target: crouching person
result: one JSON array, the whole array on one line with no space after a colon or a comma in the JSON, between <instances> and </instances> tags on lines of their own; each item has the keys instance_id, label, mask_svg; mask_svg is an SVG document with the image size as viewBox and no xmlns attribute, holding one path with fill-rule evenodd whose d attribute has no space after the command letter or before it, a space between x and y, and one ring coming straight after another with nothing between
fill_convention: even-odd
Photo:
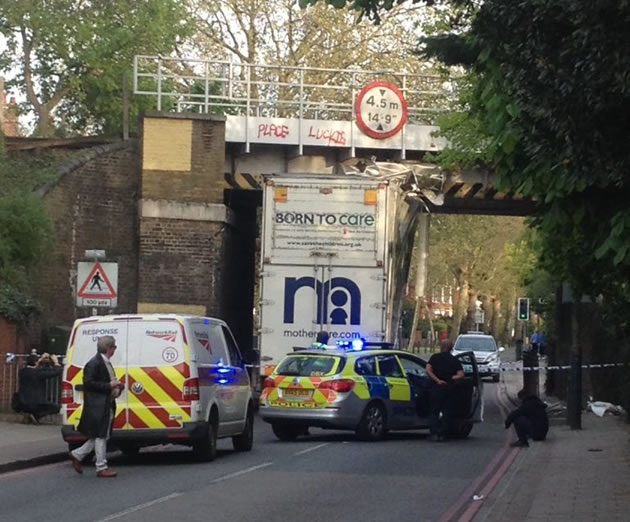
<instances>
[{"instance_id":1,"label":"crouching person","mask_svg":"<svg viewBox=\"0 0 630 522\"><path fill-rule=\"evenodd\" d=\"M537 396L527 394L526 390L520 390L517 395L521 402L521 406L511 412L507 417L505 421L505 428L507 429L513 424L518 437L519 438L510 445L513 447L529 447L528 438L538 441L545 440L549 426L548 416L546 411L547 405L540 400Z\"/></svg>"}]
</instances>

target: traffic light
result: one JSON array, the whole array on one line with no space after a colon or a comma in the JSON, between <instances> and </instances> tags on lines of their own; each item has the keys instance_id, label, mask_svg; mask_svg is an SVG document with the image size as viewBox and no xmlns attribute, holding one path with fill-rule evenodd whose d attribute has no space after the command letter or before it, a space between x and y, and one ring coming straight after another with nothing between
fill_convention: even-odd
<instances>
[{"instance_id":1,"label":"traffic light","mask_svg":"<svg viewBox=\"0 0 630 522\"><path fill-rule=\"evenodd\" d=\"M518 314L518 320L525 321L529 321L529 298L518 298L517 310Z\"/></svg>"}]
</instances>

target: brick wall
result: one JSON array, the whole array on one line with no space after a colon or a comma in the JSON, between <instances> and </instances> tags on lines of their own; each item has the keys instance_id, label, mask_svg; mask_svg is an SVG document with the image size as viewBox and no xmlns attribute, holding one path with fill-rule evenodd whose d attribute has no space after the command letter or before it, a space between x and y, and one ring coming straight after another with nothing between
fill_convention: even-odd
<instances>
[{"instance_id":1,"label":"brick wall","mask_svg":"<svg viewBox=\"0 0 630 522\"><path fill-rule=\"evenodd\" d=\"M223 223L177 219L143 218L140 223L140 250L139 261L143 274L143 282L139 296L139 302L183 304L188 305L200 305L210 313L217 313L220 308L221 295L218 283L222 279L221 274L224 257Z\"/></svg>"},{"instance_id":2,"label":"brick wall","mask_svg":"<svg viewBox=\"0 0 630 522\"><path fill-rule=\"evenodd\" d=\"M119 263L118 286L118 307L112 311L118 313L135 313L137 299L137 197L139 185L139 173L137 153L132 143L122 142L114 145L99 147L84 152L65 169L61 171L56 182L40 192L54 227L54 244L38 276L32 283L33 292L43 305L42 327L57 325L70 326L76 317L88 315L89 310L75 308L77 262L82 261L85 249L98 249L106 251L108 261L114 261ZM106 308L98 312L109 312Z\"/></svg>"},{"instance_id":3,"label":"brick wall","mask_svg":"<svg viewBox=\"0 0 630 522\"><path fill-rule=\"evenodd\" d=\"M223 203L225 151L225 118L208 115L190 114L148 114L143 123L142 142L142 198L153 200L173 200L206 203Z\"/></svg>"}]
</instances>

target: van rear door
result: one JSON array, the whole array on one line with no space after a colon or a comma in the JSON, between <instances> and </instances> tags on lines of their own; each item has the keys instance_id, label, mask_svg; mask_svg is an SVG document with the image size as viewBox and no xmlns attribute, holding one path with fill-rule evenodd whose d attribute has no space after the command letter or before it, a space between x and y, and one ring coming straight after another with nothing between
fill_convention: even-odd
<instances>
[{"instance_id":1,"label":"van rear door","mask_svg":"<svg viewBox=\"0 0 630 522\"><path fill-rule=\"evenodd\" d=\"M192 383L189 364L190 353L182 323L174 317L143 319L130 317L128 325L128 337L126 349L127 376L125 400L126 422L124 429L174 429L183 427L183 423L191 420L192 400L198 400L198 383Z\"/></svg>"},{"instance_id":2,"label":"van rear door","mask_svg":"<svg viewBox=\"0 0 630 522\"><path fill-rule=\"evenodd\" d=\"M127 339L127 319L111 319L90 318L75 322L66 356L66 363L62 385L63 420L65 424L70 424L77 428L81 416L84 399L82 390L83 380L83 369L89 360L97 354L97 342L99 337L107 335L113 336L119 348L112 357L111 362L117 377L120 381L125 382L127 352L125 348ZM114 421L114 429L122 429L126 423L126 413L124 404L126 403L126 389L124 389L117 401L117 408Z\"/></svg>"}]
</instances>

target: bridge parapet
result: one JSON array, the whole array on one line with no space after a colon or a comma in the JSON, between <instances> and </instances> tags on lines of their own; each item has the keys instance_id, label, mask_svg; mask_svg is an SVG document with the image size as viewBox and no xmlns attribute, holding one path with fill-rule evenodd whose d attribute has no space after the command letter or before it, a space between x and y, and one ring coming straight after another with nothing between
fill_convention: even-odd
<instances>
[{"instance_id":1,"label":"bridge parapet","mask_svg":"<svg viewBox=\"0 0 630 522\"><path fill-rule=\"evenodd\" d=\"M400 157L404 159L407 150L431 151L443 148L445 141L434 137L436 116L452 107L457 95L457 79L428 74L415 74L385 70L371 70L297 67L280 65L246 64L215 60L163 58L158 56L136 56L134 60L134 94L156 97L158 111L213 113L226 115L226 142L244 143L246 153L252 143L294 145L302 155L304 146L319 146L349 148L352 157L355 148L392 149L400 151ZM362 133L356 123L354 107L357 95L364 86L376 80L389 83L397 87L404 97L407 107L407 123L398 134L384 140L374 139Z\"/></svg>"}]
</instances>

